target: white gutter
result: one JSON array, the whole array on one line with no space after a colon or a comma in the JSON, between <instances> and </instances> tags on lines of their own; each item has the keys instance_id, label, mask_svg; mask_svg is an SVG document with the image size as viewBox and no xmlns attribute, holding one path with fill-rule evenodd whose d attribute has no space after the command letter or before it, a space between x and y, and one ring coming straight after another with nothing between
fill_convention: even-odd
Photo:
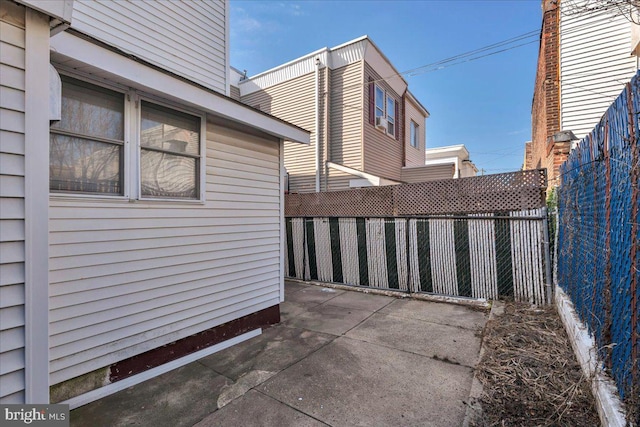
<instances>
[{"instance_id":1,"label":"white gutter","mask_svg":"<svg viewBox=\"0 0 640 427\"><path fill-rule=\"evenodd\" d=\"M320 113L319 98L319 78L320 58L316 58L315 65L315 169L316 173L315 180L315 191L320 193L320 145L319 132L320 128L319 117Z\"/></svg>"}]
</instances>

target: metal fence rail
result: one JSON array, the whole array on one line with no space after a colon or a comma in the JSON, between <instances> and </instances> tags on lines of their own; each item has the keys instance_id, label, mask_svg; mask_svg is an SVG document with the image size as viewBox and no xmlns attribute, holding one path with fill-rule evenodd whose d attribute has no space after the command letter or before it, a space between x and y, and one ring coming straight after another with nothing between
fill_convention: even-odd
<instances>
[{"instance_id":1,"label":"metal fence rail","mask_svg":"<svg viewBox=\"0 0 640 427\"><path fill-rule=\"evenodd\" d=\"M640 111L640 81L637 75L608 110L593 131L580 142L561 169L562 183L558 193L559 213L558 246L558 283L571 298L581 319L589 328L595 339L599 354L616 383L621 396L627 403L636 422L640 422L640 324L639 247L639 201L638 194L639 176L638 115Z\"/></svg>"},{"instance_id":2,"label":"metal fence rail","mask_svg":"<svg viewBox=\"0 0 640 427\"><path fill-rule=\"evenodd\" d=\"M285 256L285 275L294 278L412 292L421 292L463 297L492 299L508 295L520 301L544 304L546 299L544 268L545 259L544 232L546 221L543 208L520 212L403 218L327 217L286 217L287 249Z\"/></svg>"}]
</instances>

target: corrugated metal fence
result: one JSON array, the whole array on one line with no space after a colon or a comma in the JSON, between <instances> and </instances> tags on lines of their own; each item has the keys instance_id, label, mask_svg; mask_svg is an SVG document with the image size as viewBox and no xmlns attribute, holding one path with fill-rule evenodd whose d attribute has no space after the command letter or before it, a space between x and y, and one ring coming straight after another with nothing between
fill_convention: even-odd
<instances>
[{"instance_id":1,"label":"corrugated metal fence","mask_svg":"<svg viewBox=\"0 0 640 427\"><path fill-rule=\"evenodd\" d=\"M544 304L546 296L544 270L545 251L544 238L545 212L542 208L517 212L401 218L397 217L286 217L288 251L285 255L285 275L294 278L411 292L421 292L463 297L492 299L502 296L511 296L519 301Z\"/></svg>"},{"instance_id":2,"label":"corrugated metal fence","mask_svg":"<svg viewBox=\"0 0 640 427\"><path fill-rule=\"evenodd\" d=\"M581 319L593 334L601 357L616 383L621 397L626 400L633 420L640 425L640 295L639 212L639 175L640 159L638 141L640 105L640 77L637 75L607 111L598 125L572 152L561 170L562 184L559 190L558 283L571 298Z\"/></svg>"}]
</instances>

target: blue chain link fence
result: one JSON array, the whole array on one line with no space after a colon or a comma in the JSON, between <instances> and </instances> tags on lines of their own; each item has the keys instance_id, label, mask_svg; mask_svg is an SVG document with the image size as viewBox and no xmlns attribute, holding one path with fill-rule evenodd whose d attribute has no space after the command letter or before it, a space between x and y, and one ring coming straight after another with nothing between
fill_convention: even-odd
<instances>
[{"instance_id":1,"label":"blue chain link fence","mask_svg":"<svg viewBox=\"0 0 640 427\"><path fill-rule=\"evenodd\" d=\"M640 342L640 297L639 208L639 158L638 131L640 108L640 72L609 108L597 126L574 149L561 169L562 183L558 192L559 225L558 230L558 283L571 298L578 314L594 336L600 357L617 386L620 396L626 402L631 421L640 422L640 364L639 360Z\"/></svg>"}]
</instances>

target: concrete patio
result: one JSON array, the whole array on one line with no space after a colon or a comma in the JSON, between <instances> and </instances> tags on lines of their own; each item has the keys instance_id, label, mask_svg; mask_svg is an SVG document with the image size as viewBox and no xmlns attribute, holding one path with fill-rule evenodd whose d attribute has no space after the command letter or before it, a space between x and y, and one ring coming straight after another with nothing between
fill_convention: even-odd
<instances>
[{"instance_id":1,"label":"concrete patio","mask_svg":"<svg viewBox=\"0 0 640 427\"><path fill-rule=\"evenodd\" d=\"M463 423L481 343L481 333L488 317L486 312L455 305L389 297L286 282L286 302L281 305L282 322L250 340L75 410L71 414L71 426L120 426L129 425L152 426L387 426L413 425L428 426L458 426Z\"/></svg>"}]
</instances>

